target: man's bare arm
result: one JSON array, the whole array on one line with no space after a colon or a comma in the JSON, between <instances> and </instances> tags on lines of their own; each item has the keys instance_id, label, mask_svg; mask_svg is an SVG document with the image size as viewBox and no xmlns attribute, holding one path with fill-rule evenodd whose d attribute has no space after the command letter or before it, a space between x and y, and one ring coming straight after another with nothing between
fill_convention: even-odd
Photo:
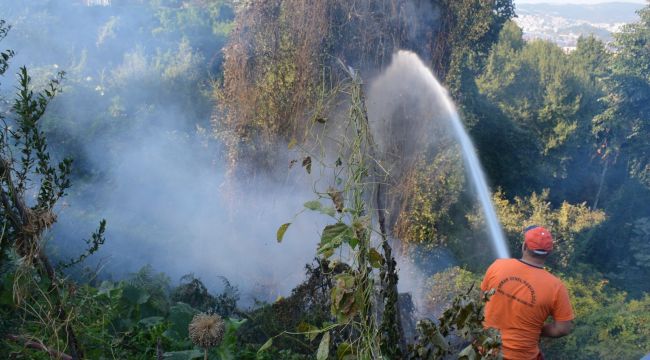
<instances>
[{"instance_id":1,"label":"man's bare arm","mask_svg":"<svg viewBox=\"0 0 650 360\"><path fill-rule=\"evenodd\" d=\"M573 329L573 321L559 321L557 322L552 322L544 325L542 331L541 336L545 337L556 338L562 337L570 334Z\"/></svg>"}]
</instances>

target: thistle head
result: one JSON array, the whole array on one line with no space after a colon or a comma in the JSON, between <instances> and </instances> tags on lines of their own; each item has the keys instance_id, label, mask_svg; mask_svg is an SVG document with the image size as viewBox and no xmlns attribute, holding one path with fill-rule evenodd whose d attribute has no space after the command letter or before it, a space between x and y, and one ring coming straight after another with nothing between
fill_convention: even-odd
<instances>
[{"instance_id":1,"label":"thistle head","mask_svg":"<svg viewBox=\"0 0 650 360\"><path fill-rule=\"evenodd\" d=\"M225 323L219 315L215 314L209 314L201 313L194 316L188 327L190 339L195 345L206 350L214 347L220 344L223 339L225 331Z\"/></svg>"}]
</instances>

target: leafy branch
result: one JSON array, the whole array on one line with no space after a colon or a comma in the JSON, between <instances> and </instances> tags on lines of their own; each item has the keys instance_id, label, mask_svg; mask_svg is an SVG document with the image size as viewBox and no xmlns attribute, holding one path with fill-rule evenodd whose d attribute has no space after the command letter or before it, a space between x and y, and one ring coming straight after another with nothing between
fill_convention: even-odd
<instances>
[{"instance_id":1,"label":"leafy branch","mask_svg":"<svg viewBox=\"0 0 650 360\"><path fill-rule=\"evenodd\" d=\"M99 250L100 246L105 243L105 238L104 236L106 228L106 220L102 219L100 222L99 227L96 231L92 233L90 238L85 240L86 244L88 245L88 249L83 253L79 255L76 259L72 259L68 262L58 266L63 269L71 267L82 262L87 258Z\"/></svg>"},{"instance_id":2,"label":"leafy branch","mask_svg":"<svg viewBox=\"0 0 650 360\"><path fill-rule=\"evenodd\" d=\"M32 89L32 79L25 66L19 68L17 93L8 115L0 114L0 207L3 229L0 239L0 266L4 266L5 259L11 259L15 268L10 277L14 283L11 289L15 305L24 310L25 314L41 325L37 329L52 330L50 335L56 345L63 339L72 359L82 359L84 355L72 325L73 314L65 306L67 299L66 286L49 259L44 248L43 234L58 220L53 208L71 186L70 179L72 160L67 157L55 164L49 152L46 137L39 125L51 100L60 92L64 73L60 71L55 78L49 81L42 91L36 92ZM103 244L106 222L102 219L99 229L87 242L91 248L80 256L77 262L81 261L94 252ZM5 72L13 52L9 51L0 54L0 75ZM4 21L0 21L0 40L6 36L8 29ZM57 348L40 346L46 351L59 353ZM36 195L35 200L31 200L32 193Z\"/></svg>"},{"instance_id":3,"label":"leafy branch","mask_svg":"<svg viewBox=\"0 0 650 360\"><path fill-rule=\"evenodd\" d=\"M483 312L484 306L495 291L483 293L480 299L471 295L474 284L465 293L455 297L451 306L446 310L436 323L428 319L419 321L417 325L419 337L417 342L409 346L409 360L431 360L444 358L454 353L454 349L449 340L449 335L456 334L464 339L469 339L470 343L460 350L457 354L458 360L487 359L501 359L500 349L501 345L501 338L499 332L493 328L485 329L481 326L484 319Z\"/></svg>"}]
</instances>

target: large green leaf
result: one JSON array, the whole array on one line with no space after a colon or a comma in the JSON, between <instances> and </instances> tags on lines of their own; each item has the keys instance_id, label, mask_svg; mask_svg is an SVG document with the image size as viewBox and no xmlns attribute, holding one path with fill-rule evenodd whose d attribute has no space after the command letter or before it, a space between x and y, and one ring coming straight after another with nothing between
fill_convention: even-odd
<instances>
[{"instance_id":1,"label":"large green leaf","mask_svg":"<svg viewBox=\"0 0 650 360\"><path fill-rule=\"evenodd\" d=\"M247 319L235 320L237 319L229 318L226 322L226 331L229 332L236 332L243 324L247 322Z\"/></svg>"},{"instance_id":2,"label":"large green leaf","mask_svg":"<svg viewBox=\"0 0 650 360\"><path fill-rule=\"evenodd\" d=\"M233 360L236 358L237 348L237 336L236 332L248 319L237 320L230 318L225 320L226 325L226 329L224 337L221 343L216 350L220 360Z\"/></svg>"},{"instance_id":3,"label":"large green leaf","mask_svg":"<svg viewBox=\"0 0 650 360\"><path fill-rule=\"evenodd\" d=\"M282 224L277 231L277 236L276 234L277 241L278 243L282 242L284 236L288 228L291 224L292 223L284 223L286 224Z\"/></svg>"},{"instance_id":4,"label":"large green leaf","mask_svg":"<svg viewBox=\"0 0 650 360\"><path fill-rule=\"evenodd\" d=\"M321 241L318 250L320 254L331 254L332 251L337 248L345 241L349 241L353 236L353 231L351 227L344 223L340 222L333 225L329 225L325 227L321 236Z\"/></svg>"},{"instance_id":5,"label":"large green leaf","mask_svg":"<svg viewBox=\"0 0 650 360\"><path fill-rule=\"evenodd\" d=\"M310 210L316 211L321 209L322 208L322 204L317 200L313 200L305 203L304 206L305 207Z\"/></svg>"},{"instance_id":6,"label":"large green leaf","mask_svg":"<svg viewBox=\"0 0 650 360\"><path fill-rule=\"evenodd\" d=\"M332 216L332 217L336 215L336 210L332 207L323 206L321 202L317 200L313 200L305 203L304 206L308 209L313 211L317 211L323 214L327 215Z\"/></svg>"},{"instance_id":7,"label":"large green leaf","mask_svg":"<svg viewBox=\"0 0 650 360\"><path fill-rule=\"evenodd\" d=\"M329 355L330 337L330 333L326 332L323 336L319 345L317 352L317 360L327 360L327 359Z\"/></svg>"},{"instance_id":8,"label":"large green leaf","mask_svg":"<svg viewBox=\"0 0 650 360\"><path fill-rule=\"evenodd\" d=\"M123 289L122 296L127 302L133 305L140 305L145 303L149 300L150 296L144 289L131 285L126 285Z\"/></svg>"},{"instance_id":9,"label":"large green leaf","mask_svg":"<svg viewBox=\"0 0 650 360\"><path fill-rule=\"evenodd\" d=\"M326 226L323 231L321 238L321 243L325 243L330 242L347 234L351 233L351 228L345 223L340 222L335 224Z\"/></svg>"},{"instance_id":10,"label":"large green leaf","mask_svg":"<svg viewBox=\"0 0 650 360\"><path fill-rule=\"evenodd\" d=\"M371 264L372 267L376 268L380 268L383 263L384 260L382 256L375 248L371 248L369 251L369 260Z\"/></svg>"},{"instance_id":11,"label":"large green leaf","mask_svg":"<svg viewBox=\"0 0 650 360\"><path fill-rule=\"evenodd\" d=\"M177 333L181 340L188 337L188 327L194 315L199 312L187 304L179 302L170 308L170 311L168 319L171 323L170 330Z\"/></svg>"}]
</instances>

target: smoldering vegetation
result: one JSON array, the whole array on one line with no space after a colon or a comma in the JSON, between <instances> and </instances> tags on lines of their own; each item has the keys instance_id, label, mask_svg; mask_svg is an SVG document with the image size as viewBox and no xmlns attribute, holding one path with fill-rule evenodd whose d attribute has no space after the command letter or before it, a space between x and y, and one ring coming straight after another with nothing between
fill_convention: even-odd
<instances>
[{"instance_id":1,"label":"smoldering vegetation","mask_svg":"<svg viewBox=\"0 0 650 360\"><path fill-rule=\"evenodd\" d=\"M144 3L118 4L108 7L87 7L74 3L31 2L27 7L7 6L13 28L5 43L18 52L14 64L24 63L34 70L37 81L43 81L60 70L68 72L64 92L50 105L45 124L56 157L73 156L78 180L59 212L60 220L49 236L65 241L52 241L52 251L63 261L74 256L96 224L89 219L105 218L108 222L107 242L85 266L102 271L100 277L119 278L149 263L176 279L189 272L197 274L211 286L221 286L217 275L225 275L252 297L269 300L286 293L302 279L304 264L311 262L318 233L318 220L304 215L288 234L286 243L278 245L273 237L278 225L291 220L312 197L310 179L298 165L286 174L290 161L300 156L299 152L286 150L287 139L268 147L265 156L273 156L275 161L271 170L257 158L240 158L235 169L249 168L254 176L240 176L233 181L227 174L235 170L230 163L228 140L223 141L223 126L217 125L217 139L213 138L211 119L219 124L226 113L214 109L213 86L219 82L226 36L235 8L225 3L207 8L148 5ZM383 14L385 19L366 24L386 32L385 24L394 16L402 22L404 42L414 47L431 39L424 24L433 24L439 17L439 10L427 3L403 2L397 14ZM356 51L353 44L341 44L341 49L351 49L346 57L370 76L381 72L381 64ZM412 168L418 149L426 149L426 141L406 141L415 145L407 155L402 148L393 156L401 158L403 170ZM408 124L403 138L425 137L426 132ZM388 129L380 129L377 140L395 138ZM264 148L267 141L262 136L253 146ZM368 5L367 11L389 11ZM343 31L360 31L360 24ZM403 180L406 176L393 173L394 178ZM331 112L330 118L345 116ZM314 174L321 172L314 163ZM410 22L414 16L422 21Z\"/></svg>"},{"instance_id":2,"label":"smoldering vegetation","mask_svg":"<svg viewBox=\"0 0 650 360\"><path fill-rule=\"evenodd\" d=\"M512 1L373 0L345 1L252 0L247 2L176 0L111 1L111 6L85 6L93 1L71 2L36 0L22 4L2 2L0 12L14 26L1 44L16 51L10 71L27 64L37 91L60 70L66 70L63 91L50 103L41 123L54 161L73 156L72 188L55 209L59 220L44 236L48 256L63 263L85 251L88 237L102 217L108 220L105 243L82 263L60 273L69 278L49 284L13 281L38 268L26 269L6 251L10 272L0 265L0 335L0 348L23 354L86 349L88 356L152 357L155 353L186 357L231 355L243 359L303 359L326 350L331 354L390 353L398 342L403 355L460 352L453 336L434 346L438 323L430 319L464 311L479 315L482 304L476 285L492 257L483 219L464 173L461 153L441 122L440 101L409 71L384 72L397 49L413 49L449 90L474 141L494 191L493 198L511 253L518 256L523 226L540 223L552 229L558 245L548 265L565 280L579 316L573 336L543 345L546 354L584 359L638 358L647 347L648 201L647 128L647 81L639 70L649 56L643 45L648 22L631 25L615 40L619 57L595 39L582 38L576 51L568 54L548 42L526 43L514 22ZM346 190L355 141L370 143L350 122L365 111L381 165L384 209L376 209L374 166L356 168L362 180ZM220 313L226 324L224 343L212 349L193 348L187 335L187 325L198 311ZM9 107L16 81L4 75L2 113L18 118ZM359 197L364 205L353 220L347 196L362 188L371 190ZM357 241L366 228L371 256L361 256ZM473 317L464 330L484 336L479 317ZM386 234L397 264L395 269L381 241ZM376 214L387 216L386 228L378 234ZM53 318L61 309L69 311L71 321ZM352 326L334 330L332 323L347 320ZM418 332L412 325L424 319ZM371 307L371 316L358 315Z\"/></svg>"}]
</instances>

